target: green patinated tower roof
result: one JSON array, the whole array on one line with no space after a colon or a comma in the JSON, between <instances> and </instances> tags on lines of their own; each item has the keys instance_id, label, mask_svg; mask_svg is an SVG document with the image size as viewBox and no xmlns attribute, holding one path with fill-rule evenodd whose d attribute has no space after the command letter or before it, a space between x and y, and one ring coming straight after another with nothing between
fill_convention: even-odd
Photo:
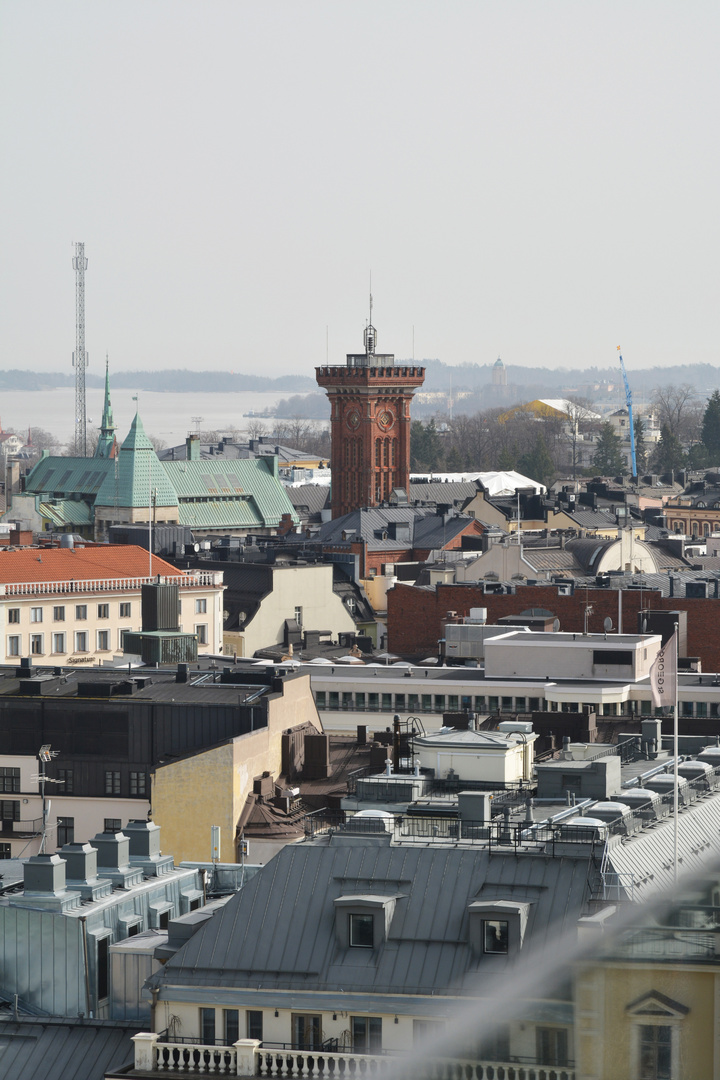
<instances>
[{"instance_id":1,"label":"green patinated tower roof","mask_svg":"<svg viewBox=\"0 0 720 1080\"><path fill-rule=\"evenodd\" d=\"M109 364L106 357L105 392L103 412L98 443L93 457L100 458L110 458L115 444L115 426L110 398L109 385Z\"/></svg>"},{"instance_id":2,"label":"green patinated tower roof","mask_svg":"<svg viewBox=\"0 0 720 1080\"><path fill-rule=\"evenodd\" d=\"M140 416L136 413L129 432L123 443L116 461L116 469L111 469L106 476L95 498L95 506L149 507L152 490L155 506L178 506L177 494L156 454L152 443L145 432Z\"/></svg>"}]
</instances>

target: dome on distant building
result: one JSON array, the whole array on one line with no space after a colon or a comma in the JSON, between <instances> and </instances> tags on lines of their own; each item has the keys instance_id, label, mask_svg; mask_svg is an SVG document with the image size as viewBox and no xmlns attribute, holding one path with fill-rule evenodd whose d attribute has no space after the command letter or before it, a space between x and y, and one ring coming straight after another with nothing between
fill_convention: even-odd
<instances>
[{"instance_id":1,"label":"dome on distant building","mask_svg":"<svg viewBox=\"0 0 720 1080\"><path fill-rule=\"evenodd\" d=\"M507 374L504 363L501 358L498 358L493 366L492 373L492 385L497 386L503 386L507 385Z\"/></svg>"}]
</instances>

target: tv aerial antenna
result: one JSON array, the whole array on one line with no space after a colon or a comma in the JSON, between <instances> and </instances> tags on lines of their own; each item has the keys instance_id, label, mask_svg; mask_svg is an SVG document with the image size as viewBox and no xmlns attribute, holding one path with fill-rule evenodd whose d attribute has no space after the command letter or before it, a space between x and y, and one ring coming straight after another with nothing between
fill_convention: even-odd
<instances>
[{"instance_id":1,"label":"tv aerial antenna","mask_svg":"<svg viewBox=\"0 0 720 1080\"><path fill-rule=\"evenodd\" d=\"M45 854L48 828L48 819L51 806L51 800L47 799L45 788L47 783L56 784L62 784L66 781L50 777L46 773L45 766L59 755L60 751L53 751L50 744L43 744L38 753L38 759L40 763L40 772L31 775L31 780L39 782L42 805L42 823L41 842L39 850L39 854Z\"/></svg>"}]
</instances>

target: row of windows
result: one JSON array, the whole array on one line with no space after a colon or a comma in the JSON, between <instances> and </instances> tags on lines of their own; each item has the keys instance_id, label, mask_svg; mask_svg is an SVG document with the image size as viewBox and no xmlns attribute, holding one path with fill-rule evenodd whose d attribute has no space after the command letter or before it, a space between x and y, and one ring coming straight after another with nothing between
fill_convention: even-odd
<instances>
[{"instance_id":1,"label":"row of windows","mask_svg":"<svg viewBox=\"0 0 720 1080\"><path fill-rule=\"evenodd\" d=\"M545 703L540 697L516 697L508 696L415 694L317 691L315 696L318 709L424 713L439 713L472 710L481 713L541 711Z\"/></svg>"},{"instance_id":2,"label":"row of windows","mask_svg":"<svg viewBox=\"0 0 720 1080\"><path fill-rule=\"evenodd\" d=\"M52 608L52 622L66 622L67 605L57 605ZM40 623L44 622L45 609L40 606L32 606L30 610L30 623ZM87 604L74 605L74 616L76 621L87 621L89 608ZM118 607L118 618L132 618L132 602L119 602ZM7 610L7 622L13 624L20 624L22 608L14 607ZM110 618L110 603L98 603L97 608L97 618L102 620ZM207 598L196 598L194 604L195 614L207 614Z\"/></svg>"},{"instance_id":3,"label":"row of windows","mask_svg":"<svg viewBox=\"0 0 720 1080\"><path fill-rule=\"evenodd\" d=\"M87 631L75 631L74 633L58 632L49 635L50 655L61 655L71 651L78 653L89 652L92 635ZM35 656L46 655L46 635L42 633L29 634L29 654ZM95 634L95 651L110 651L113 647L111 630L97 630ZM5 656L23 656L23 635L8 635ZM208 645L208 624L195 625L194 630L200 645ZM130 628L122 628L117 633L117 648L123 650L125 635L130 632ZM72 651L67 647L72 643Z\"/></svg>"},{"instance_id":4,"label":"row of windows","mask_svg":"<svg viewBox=\"0 0 720 1080\"><path fill-rule=\"evenodd\" d=\"M67 605L57 605L52 608L52 620L56 622L64 622L66 618ZM42 623L44 619L45 608L39 606L30 608L30 623ZM74 606L75 621L88 621L88 604L79 604ZM21 617L21 608L8 608L7 613L8 623L19 624ZM101 602L97 607L97 619L110 619L110 604ZM130 618L132 614L132 602L122 602L118 605L120 618Z\"/></svg>"},{"instance_id":5,"label":"row of windows","mask_svg":"<svg viewBox=\"0 0 720 1080\"><path fill-rule=\"evenodd\" d=\"M72 643L74 653L90 651L91 634L87 631L76 631L72 633L59 632L48 635L50 647L50 653L60 655L69 652L68 645ZM42 633L29 634L29 655L45 655L46 649L46 635ZM7 639L6 656L23 656L23 635L9 635ZM95 632L95 651L110 651L112 647L111 630L100 630ZM118 631L118 648L122 650L124 635L130 631L127 627Z\"/></svg>"},{"instance_id":6,"label":"row of windows","mask_svg":"<svg viewBox=\"0 0 720 1080\"><path fill-rule=\"evenodd\" d=\"M106 770L104 774L104 789L106 795L122 795L121 774L120 770ZM146 773L142 772L131 771L129 774L129 794L132 796L145 796L147 785Z\"/></svg>"},{"instance_id":7,"label":"row of windows","mask_svg":"<svg viewBox=\"0 0 720 1080\"><path fill-rule=\"evenodd\" d=\"M0 791L6 793L20 792L20 769L13 767L0 767Z\"/></svg>"},{"instance_id":8,"label":"row of windows","mask_svg":"<svg viewBox=\"0 0 720 1080\"><path fill-rule=\"evenodd\" d=\"M203 1046L220 1045L231 1046L243 1037L263 1042L264 1036L263 1011L231 1009L199 1008L199 1033ZM383 1018L379 1016L352 1016L348 1019L353 1053L381 1054L383 1050ZM568 1062L568 1031L559 1027L536 1027L536 1050L538 1063L554 1066L566 1066ZM291 1013L291 1036L293 1049L320 1050L327 1034L323 1029L323 1014ZM508 1024L497 1024L484 1036L478 1048L478 1055L486 1060L507 1061L510 1055L510 1030ZM444 1020L414 1018L413 1023L413 1042L425 1046L433 1034L442 1034L445 1028ZM651 1042L653 1036L641 1028L643 1042ZM653 1041L662 1042L662 1035ZM241 1021L245 1029L241 1033Z\"/></svg>"}]
</instances>

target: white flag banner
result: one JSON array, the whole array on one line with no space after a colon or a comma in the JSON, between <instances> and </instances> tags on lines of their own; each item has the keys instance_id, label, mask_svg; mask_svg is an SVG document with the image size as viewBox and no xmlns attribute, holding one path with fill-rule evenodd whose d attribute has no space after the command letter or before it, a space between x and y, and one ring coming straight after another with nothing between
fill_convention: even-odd
<instances>
[{"instance_id":1,"label":"white flag banner","mask_svg":"<svg viewBox=\"0 0 720 1080\"><path fill-rule=\"evenodd\" d=\"M677 666L676 631L658 654L650 669L650 684L653 701L657 709L666 706L676 706Z\"/></svg>"}]
</instances>

